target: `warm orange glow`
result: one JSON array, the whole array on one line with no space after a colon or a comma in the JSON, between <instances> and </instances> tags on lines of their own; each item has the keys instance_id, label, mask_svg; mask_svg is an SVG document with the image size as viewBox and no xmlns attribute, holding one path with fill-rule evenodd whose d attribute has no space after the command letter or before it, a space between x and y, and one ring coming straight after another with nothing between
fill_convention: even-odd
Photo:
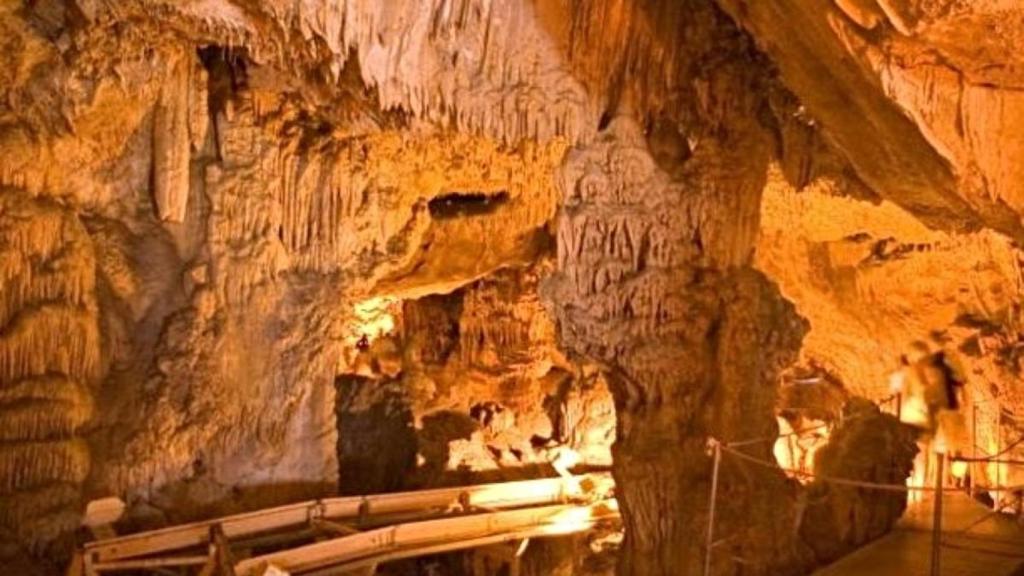
<instances>
[{"instance_id":1,"label":"warm orange glow","mask_svg":"<svg viewBox=\"0 0 1024 576\"><path fill-rule=\"evenodd\" d=\"M596 521L602 518L606 518L611 514L619 511L616 499L610 499L591 506L571 508L561 511L551 518L553 523L544 529L545 533L552 535L560 535L576 533L588 530Z\"/></svg>"},{"instance_id":2,"label":"warm orange glow","mask_svg":"<svg viewBox=\"0 0 1024 576\"><path fill-rule=\"evenodd\" d=\"M393 331L396 326L393 311L395 300L383 297L374 297L355 304L353 311L355 319L350 333L348 337L351 345L355 345L364 337L370 342Z\"/></svg>"},{"instance_id":3,"label":"warm orange glow","mask_svg":"<svg viewBox=\"0 0 1024 576\"><path fill-rule=\"evenodd\" d=\"M918 442L919 452L915 457L913 469L911 474L906 481L906 485L909 487L913 486L918 487L928 484L926 472L931 455L928 449L927 443ZM908 492L908 502L919 502L923 500L924 492L917 490L912 490Z\"/></svg>"},{"instance_id":4,"label":"warm orange glow","mask_svg":"<svg viewBox=\"0 0 1024 576\"><path fill-rule=\"evenodd\" d=\"M961 480L965 478L967 474L968 469L968 465L966 462L957 460L952 463L951 468L951 474L956 478Z\"/></svg>"},{"instance_id":5,"label":"warm orange glow","mask_svg":"<svg viewBox=\"0 0 1024 576\"><path fill-rule=\"evenodd\" d=\"M564 478L571 478L572 476L570 469L580 463L582 459L578 452L568 447L561 447L556 451L551 463L554 469Z\"/></svg>"},{"instance_id":6,"label":"warm orange glow","mask_svg":"<svg viewBox=\"0 0 1024 576\"><path fill-rule=\"evenodd\" d=\"M1005 466L999 463L989 462L985 466L985 472L990 485L1000 486L1004 484L1006 480L1006 470ZM987 441L989 454L999 454L1001 446L997 438L991 438ZM999 490L993 490L989 492L998 509L999 503L1003 495Z\"/></svg>"},{"instance_id":7,"label":"warm orange glow","mask_svg":"<svg viewBox=\"0 0 1024 576\"><path fill-rule=\"evenodd\" d=\"M804 420L798 431L794 431L789 421L777 416L780 436L776 441L773 447L773 453L780 466L784 469L812 473L814 468L814 460L816 452L828 442L830 428L824 422L813 420ZM807 482L810 478L802 474L788 473L800 482Z\"/></svg>"},{"instance_id":8,"label":"warm orange glow","mask_svg":"<svg viewBox=\"0 0 1024 576\"><path fill-rule=\"evenodd\" d=\"M895 394L903 392L905 387L905 373L901 370L891 373L889 379L889 388L891 393Z\"/></svg>"},{"instance_id":9,"label":"warm orange glow","mask_svg":"<svg viewBox=\"0 0 1024 576\"><path fill-rule=\"evenodd\" d=\"M900 420L904 423L920 427L930 427L930 419L928 407L921 395L915 394L908 394L903 397Z\"/></svg>"}]
</instances>

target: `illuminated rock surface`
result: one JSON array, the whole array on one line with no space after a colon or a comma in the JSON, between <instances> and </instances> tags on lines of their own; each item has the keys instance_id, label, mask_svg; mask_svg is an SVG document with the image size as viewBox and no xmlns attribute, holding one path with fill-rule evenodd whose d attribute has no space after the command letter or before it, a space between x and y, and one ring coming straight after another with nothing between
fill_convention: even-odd
<instances>
[{"instance_id":1,"label":"illuminated rock surface","mask_svg":"<svg viewBox=\"0 0 1024 576\"><path fill-rule=\"evenodd\" d=\"M116 494L128 503L124 529L151 527L334 493L367 493L553 474L552 461L613 468L627 532L617 553L620 574L699 574L711 471L706 439L766 438L745 452L770 461L781 416L828 424L831 441L814 460L831 473L901 483L910 440L894 421L852 397L883 400L897 359L916 340L940 340L962 368L983 449L994 453L1024 432L1021 242L1024 238L1024 11L1015 2L894 0L395 0L41 0L0 4L0 560L20 573L54 574L68 557L87 501ZM802 574L885 533L902 510L900 498L853 495L727 459L723 467L713 574ZM536 574L610 571L608 558L587 558L580 541L539 546L528 564ZM1022 471L985 469L987 482L1020 483ZM841 411L854 411L878 425L839 424ZM880 458L896 471L880 477L870 466Z\"/></svg>"}]
</instances>

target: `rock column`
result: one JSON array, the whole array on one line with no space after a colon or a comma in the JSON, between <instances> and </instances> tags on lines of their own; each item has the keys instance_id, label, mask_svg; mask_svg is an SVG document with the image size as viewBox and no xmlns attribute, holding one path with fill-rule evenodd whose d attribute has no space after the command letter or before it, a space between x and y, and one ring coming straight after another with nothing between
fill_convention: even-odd
<instances>
[{"instance_id":1,"label":"rock column","mask_svg":"<svg viewBox=\"0 0 1024 576\"><path fill-rule=\"evenodd\" d=\"M705 142L677 175L669 177L651 158L644 135L631 119L620 117L591 145L568 156L563 173L564 206L558 219L558 269L547 285L547 295L560 326L560 340L568 351L602 364L616 400L617 430L613 468L627 532L619 574L681 575L700 574L711 467L705 444L710 435L724 440L774 435L775 372L794 359L806 326L772 283L749 265L769 148L757 135L724 143ZM776 551L788 545L771 525L790 507L767 505L766 489L792 499L792 490L778 474L744 471L726 462L719 506L719 534L731 536L715 553L715 574L733 573L737 556L747 565L744 574L775 574L793 555ZM770 441L753 448L753 454L770 460Z\"/></svg>"}]
</instances>

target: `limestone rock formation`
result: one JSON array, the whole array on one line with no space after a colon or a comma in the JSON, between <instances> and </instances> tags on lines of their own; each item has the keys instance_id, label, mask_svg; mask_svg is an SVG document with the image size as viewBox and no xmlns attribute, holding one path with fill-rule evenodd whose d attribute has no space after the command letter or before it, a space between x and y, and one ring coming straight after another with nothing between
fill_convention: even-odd
<instances>
[{"instance_id":1,"label":"limestone rock formation","mask_svg":"<svg viewBox=\"0 0 1024 576\"><path fill-rule=\"evenodd\" d=\"M878 203L842 196L835 178L821 177L799 193L785 182L778 170L772 171L762 205L762 233L758 242L757 267L779 282L782 291L812 325L803 343L800 362L804 378L826 379L850 394L880 400L890 397L889 376L899 365L899 355L907 353L914 341L934 342L950 352L968 384L964 412L973 423L979 450L994 455L1023 432L1011 416L1020 406L1021 369L1013 351L1019 340L1019 303L1021 296L1020 251L1010 239L990 231L956 235L928 229L905 211L887 201ZM1000 473L1016 479L1019 471L1006 469ZM984 481L995 484L996 470L992 470Z\"/></svg>"},{"instance_id":2,"label":"limestone rock formation","mask_svg":"<svg viewBox=\"0 0 1024 576\"><path fill-rule=\"evenodd\" d=\"M985 450L996 453L1024 431L1020 251L1023 229L1021 8L1012 2L895 0L34 0L0 3L0 562L28 574L56 572L75 543L85 501L116 495L128 504L122 529L145 528L304 498L554 474L553 461L614 470L624 519L619 574L696 574L701 561L711 463L706 441L766 438L743 453L770 462L778 419L799 380L827 381L816 418L833 425L834 443L820 450L822 471L896 482L904 475L901 429L854 398L884 399L888 374L911 341L929 339L956 353ZM900 505L793 480L774 467L725 461L718 529L733 535L712 554L714 574L798 574L886 531ZM578 542L544 548L528 561L536 572L584 570ZM871 425L834 423L848 399ZM895 468L852 457L860 450L884 455ZM987 483L1014 482L1013 472L986 469ZM870 514L867 524L836 519L850 512Z\"/></svg>"},{"instance_id":3,"label":"limestone rock formation","mask_svg":"<svg viewBox=\"0 0 1024 576\"><path fill-rule=\"evenodd\" d=\"M751 34L779 68L782 76L829 140L849 159L860 177L878 193L904 207L927 223L957 230L990 227L1018 240L1022 238L1020 157L1024 140L1020 126L1024 111L1019 89L1024 78L1020 57L1024 11L1013 2L927 0L787 0L778 2L723 0L719 3Z\"/></svg>"},{"instance_id":4,"label":"limestone rock formation","mask_svg":"<svg viewBox=\"0 0 1024 576\"><path fill-rule=\"evenodd\" d=\"M853 400L844 407L843 422L832 434L829 444L819 451L815 461L815 471L822 476L848 479L867 483L886 484L899 484L910 474L916 449L913 432L899 424L894 417L880 413L877 407L864 400ZM900 493L868 490L816 481L806 494L807 502L800 526L801 537L813 550L820 560L831 560L887 533L906 508L906 498Z\"/></svg>"},{"instance_id":5,"label":"limestone rock formation","mask_svg":"<svg viewBox=\"0 0 1024 576\"><path fill-rule=\"evenodd\" d=\"M355 359L356 373L339 378L339 434L340 482L343 489L354 494L429 486L515 479L549 473L562 450L574 451L578 466L603 468L611 464L610 447L614 439L614 415L607 387L594 369L570 364L558 350L553 325L544 313L536 293L537 273L508 271L470 285L454 293L407 301L395 315L398 326L391 336L374 343ZM369 457L385 442L399 454ZM380 428L383 422L396 427L393 435ZM392 475L384 462L393 462ZM345 465L354 458L361 465ZM387 416L371 417L380 411Z\"/></svg>"},{"instance_id":6,"label":"limestone rock formation","mask_svg":"<svg viewBox=\"0 0 1024 576\"><path fill-rule=\"evenodd\" d=\"M101 348L96 297L95 254L86 229L74 213L51 201L33 198L15 189L0 190L0 276L3 280L4 296L0 313L0 511L0 550L10 553L11 544L21 542L34 543L36 551L76 529L81 502L80 489L90 473L90 449L80 433L93 416L97 378L101 365Z\"/></svg>"}]
</instances>

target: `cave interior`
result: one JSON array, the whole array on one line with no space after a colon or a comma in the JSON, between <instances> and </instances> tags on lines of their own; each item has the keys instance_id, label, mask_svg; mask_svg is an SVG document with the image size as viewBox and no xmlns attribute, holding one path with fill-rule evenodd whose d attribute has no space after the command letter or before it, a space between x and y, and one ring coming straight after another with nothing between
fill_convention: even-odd
<instances>
[{"instance_id":1,"label":"cave interior","mask_svg":"<svg viewBox=\"0 0 1024 576\"><path fill-rule=\"evenodd\" d=\"M6 0L0 7L0 572L16 576L128 574L274 576L306 574L723 576L1024 575L1024 6L1016 0Z\"/></svg>"}]
</instances>

